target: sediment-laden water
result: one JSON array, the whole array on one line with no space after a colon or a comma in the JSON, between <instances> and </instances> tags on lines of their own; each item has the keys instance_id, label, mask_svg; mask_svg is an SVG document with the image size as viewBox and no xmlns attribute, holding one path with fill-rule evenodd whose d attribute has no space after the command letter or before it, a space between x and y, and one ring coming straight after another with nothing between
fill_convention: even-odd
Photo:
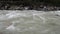
<instances>
[{"instance_id":1,"label":"sediment-laden water","mask_svg":"<svg viewBox=\"0 0 60 34\"><path fill-rule=\"evenodd\" d=\"M54 11L46 12L42 11L28 10L21 10L23 11L15 10L0 10L0 34L60 34L60 15L59 17L60 14L59 13L60 11ZM56 15L57 13L58 15L59 16Z\"/></svg>"}]
</instances>

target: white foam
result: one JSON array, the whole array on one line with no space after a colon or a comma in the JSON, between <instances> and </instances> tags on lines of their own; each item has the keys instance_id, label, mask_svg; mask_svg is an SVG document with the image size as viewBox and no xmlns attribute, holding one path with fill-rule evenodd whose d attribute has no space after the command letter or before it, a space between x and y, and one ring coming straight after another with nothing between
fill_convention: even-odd
<instances>
[{"instance_id":1,"label":"white foam","mask_svg":"<svg viewBox=\"0 0 60 34\"><path fill-rule=\"evenodd\" d=\"M9 30L15 30L15 27L12 25L11 25L5 29Z\"/></svg>"},{"instance_id":2,"label":"white foam","mask_svg":"<svg viewBox=\"0 0 60 34\"><path fill-rule=\"evenodd\" d=\"M60 11L55 11L55 14L60 15Z\"/></svg>"}]
</instances>

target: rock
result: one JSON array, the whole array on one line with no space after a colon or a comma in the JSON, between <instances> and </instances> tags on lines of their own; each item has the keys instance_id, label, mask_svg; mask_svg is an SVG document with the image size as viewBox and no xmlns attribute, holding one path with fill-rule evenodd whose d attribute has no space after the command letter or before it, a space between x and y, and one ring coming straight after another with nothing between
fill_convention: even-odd
<instances>
[{"instance_id":1,"label":"rock","mask_svg":"<svg viewBox=\"0 0 60 34\"><path fill-rule=\"evenodd\" d=\"M28 7L24 7L25 10L28 10L30 8Z\"/></svg>"}]
</instances>

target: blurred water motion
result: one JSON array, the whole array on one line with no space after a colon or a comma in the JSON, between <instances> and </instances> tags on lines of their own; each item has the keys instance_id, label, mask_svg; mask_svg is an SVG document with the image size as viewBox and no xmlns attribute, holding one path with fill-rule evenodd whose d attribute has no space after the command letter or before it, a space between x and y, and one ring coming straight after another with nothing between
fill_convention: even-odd
<instances>
[{"instance_id":1,"label":"blurred water motion","mask_svg":"<svg viewBox=\"0 0 60 34\"><path fill-rule=\"evenodd\" d=\"M60 12L58 11L54 11L46 12L42 11L28 10L21 10L23 11L15 10L0 10L0 34L60 34L60 16L57 16L55 15L57 14L60 15L58 13Z\"/></svg>"}]
</instances>

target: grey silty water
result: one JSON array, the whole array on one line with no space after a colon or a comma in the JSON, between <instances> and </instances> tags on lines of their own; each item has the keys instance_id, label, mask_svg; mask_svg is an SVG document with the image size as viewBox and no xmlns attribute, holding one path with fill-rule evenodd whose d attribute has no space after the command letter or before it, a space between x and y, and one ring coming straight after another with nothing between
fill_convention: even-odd
<instances>
[{"instance_id":1,"label":"grey silty water","mask_svg":"<svg viewBox=\"0 0 60 34\"><path fill-rule=\"evenodd\" d=\"M42 11L30 10L21 10L23 11L17 10L0 10L0 34L60 34L60 16L57 16L55 15L58 14L59 15L59 11L54 11L46 12Z\"/></svg>"}]
</instances>

